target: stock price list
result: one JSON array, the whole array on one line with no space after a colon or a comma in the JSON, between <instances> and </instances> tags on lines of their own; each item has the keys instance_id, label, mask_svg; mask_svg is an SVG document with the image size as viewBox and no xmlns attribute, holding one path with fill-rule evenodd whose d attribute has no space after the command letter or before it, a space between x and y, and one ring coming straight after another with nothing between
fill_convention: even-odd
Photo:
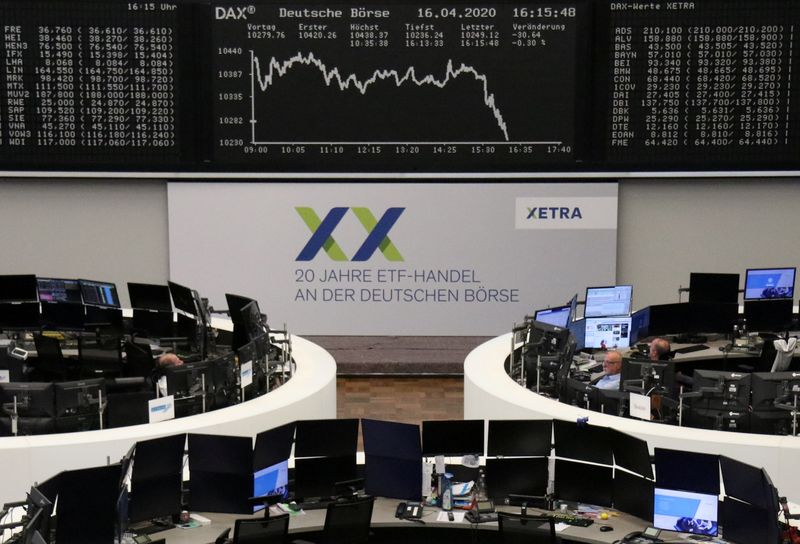
<instances>
[{"instance_id":1,"label":"stock price list","mask_svg":"<svg viewBox=\"0 0 800 544\"><path fill-rule=\"evenodd\" d=\"M438 171L523 168L538 164L565 165L575 161L576 87L578 77L575 60L580 48L579 25L586 16L583 3L424 4L378 3L363 5L270 2L251 4L228 2L212 4L214 162L222 166L256 170L363 171L367 170Z\"/></svg>"},{"instance_id":2,"label":"stock price list","mask_svg":"<svg viewBox=\"0 0 800 544\"><path fill-rule=\"evenodd\" d=\"M665 2L619 1L610 3L609 58L607 93L606 157L610 163L668 164L675 168L797 164L799 119L797 50L800 31L800 8L795 1L754 0L746 2L726 0Z\"/></svg>"},{"instance_id":3,"label":"stock price list","mask_svg":"<svg viewBox=\"0 0 800 544\"><path fill-rule=\"evenodd\" d=\"M33 168L47 168L56 165L79 165L126 164L136 168L176 160L178 153L177 21L179 6L173 2L25 2L3 2L0 6L0 18L3 22L0 44L0 161L5 164L23 164Z\"/></svg>"}]
</instances>

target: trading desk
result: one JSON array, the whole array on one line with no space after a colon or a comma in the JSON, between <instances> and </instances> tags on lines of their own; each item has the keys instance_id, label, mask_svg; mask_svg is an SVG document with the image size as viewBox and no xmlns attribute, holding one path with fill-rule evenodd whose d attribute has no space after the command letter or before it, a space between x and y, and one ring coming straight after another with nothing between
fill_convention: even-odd
<instances>
[{"instance_id":1,"label":"trading desk","mask_svg":"<svg viewBox=\"0 0 800 544\"><path fill-rule=\"evenodd\" d=\"M681 427L618 417L566 404L537 394L520 385L506 373L504 363L510 352L511 338L510 333L482 343L467 355L464 365L464 419L556 419L575 421L580 418L587 418L591 424L610 427L646 440L650 448L664 448L715 454L724 454L753 465L766 468L782 495L793 497L800 495L800 471L796 469L800 453L800 437L749 434ZM681 355L675 362L686 363L699 356L720 357L719 349Z\"/></svg>"},{"instance_id":2,"label":"trading desk","mask_svg":"<svg viewBox=\"0 0 800 544\"><path fill-rule=\"evenodd\" d=\"M453 542L457 539L472 539L473 534L478 542L499 542L497 523L471 524L466 521L459 522L437 521L440 509L426 506L422 519L423 523L397 519L394 515L399 499L378 498L375 503L371 525L377 542ZM630 532L640 530L647 526L646 522L624 513L620 513L611 517L608 521L596 522L587 527L570 526L558 533L564 543L571 542L609 544L622 538ZM202 514L212 520L211 524L192 529L177 528L153 535L153 539L166 538L166 544L194 544L213 543L216 537L226 528L232 528L236 519L249 517L241 515L221 514ZM289 530L297 539L305 534L322 531L326 510L309 510L291 517ZM501 506L497 509L519 514L519 508ZM614 530L606 532L600 531L600 524L613 526ZM534 514L541 512L530 507L527 512ZM262 513L252 517L262 517ZM447 540L441 540L447 534ZM459 531L454 536L453 531Z\"/></svg>"}]
</instances>

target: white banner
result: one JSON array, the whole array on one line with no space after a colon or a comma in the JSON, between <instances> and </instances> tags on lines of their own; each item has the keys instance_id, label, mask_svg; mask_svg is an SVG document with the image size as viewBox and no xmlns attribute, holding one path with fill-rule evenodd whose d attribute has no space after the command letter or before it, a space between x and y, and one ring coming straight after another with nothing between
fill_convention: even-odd
<instances>
[{"instance_id":1,"label":"white banner","mask_svg":"<svg viewBox=\"0 0 800 544\"><path fill-rule=\"evenodd\" d=\"M256 298L275 328L286 322L294 333L305 334L375 335L495 335L506 331L536 309L565 304L577 292L582 299L586 287L615 283L617 183L488 184L397 183L169 183L170 277L177 282L198 290L217 308L226 308L225 292ZM530 227L526 222L551 223L548 227Z\"/></svg>"}]
</instances>

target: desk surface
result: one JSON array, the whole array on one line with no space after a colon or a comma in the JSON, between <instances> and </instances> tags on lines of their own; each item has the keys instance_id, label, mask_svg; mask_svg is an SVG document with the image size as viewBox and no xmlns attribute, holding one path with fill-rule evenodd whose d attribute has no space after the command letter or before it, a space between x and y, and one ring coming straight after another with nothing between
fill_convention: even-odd
<instances>
[{"instance_id":1,"label":"desk surface","mask_svg":"<svg viewBox=\"0 0 800 544\"><path fill-rule=\"evenodd\" d=\"M488 523L477 525L466 522L440 522L436 520L441 509L425 506L423 517L424 525L415 522L399 520L394 515L399 499L378 498L375 504L372 520L372 527L376 529L385 528L406 528L411 529L424 527L438 529L477 530L497 531L497 523ZM642 530L648 523L627 514L620 513L611 517L608 521L596 522L587 527L570 526L557 534L571 541L600 544L609 544L636 530ZM201 514L212 520L212 524L190 529L177 528L153 535L153 538L166 538L167 544L194 544L211 543L225 528L232 528L236 519L249 517L245 515L217 514ZM325 509L308 511L298 515L293 515L290 521L290 533L301 533L321 530L324 525ZM600 532L600 524L607 524L614 527L614 531ZM502 507L497 510L519 513L519 508ZM250 517L261 517L261 513ZM531 513L537 511L529 509Z\"/></svg>"}]
</instances>

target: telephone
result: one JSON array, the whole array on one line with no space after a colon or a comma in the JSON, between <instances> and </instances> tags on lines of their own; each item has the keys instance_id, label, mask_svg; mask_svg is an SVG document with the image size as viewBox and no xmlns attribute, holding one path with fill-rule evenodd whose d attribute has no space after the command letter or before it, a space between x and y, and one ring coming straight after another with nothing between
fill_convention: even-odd
<instances>
[{"instance_id":1,"label":"telephone","mask_svg":"<svg viewBox=\"0 0 800 544\"><path fill-rule=\"evenodd\" d=\"M649 527L642 531L635 531L630 533L620 540L620 544L651 544L663 542L659 537L661 530L653 527Z\"/></svg>"},{"instance_id":2,"label":"telephone","mask_svg":"<svg viewBox=\"0 0 800 544\"><path fill-rule=\"evenodd\" d=\"M475 508L466 512L465 517L470 523L481 523L497 521L497 515L495 512L495 508L494 503L490 500L479 500L477 503Z\"/></svg>"},{"instance_id":3,"label":"telephone","mask_svg":"<svg viewBox=\"0 0 800 544\"><path fill-rule=\"evenodd\" d=\"M400 502L397 506L395 516L400 519L415 520L421 519L423 512L423 505L418 502Z\"/></svg>"}]
</instances>

